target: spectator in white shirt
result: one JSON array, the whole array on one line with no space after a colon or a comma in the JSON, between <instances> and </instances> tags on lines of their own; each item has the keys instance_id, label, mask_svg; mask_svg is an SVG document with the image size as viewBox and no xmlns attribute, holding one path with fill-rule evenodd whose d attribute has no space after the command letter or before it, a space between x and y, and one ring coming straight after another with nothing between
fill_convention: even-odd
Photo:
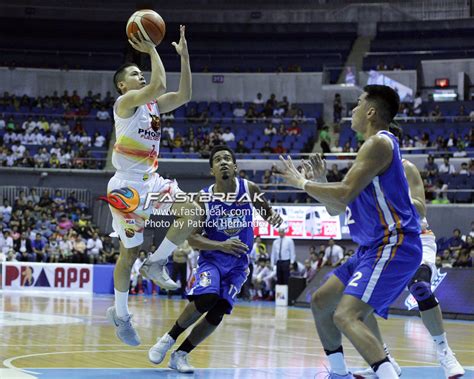
<instances>
[{"instance_id":1,"label":"spectator in white shirt","mask_svg":"<svg viewBox=\"0 0 474 379\"><path fill-rule=\"evenodd\" d=\"M4 198L3 203L0 207L0 214L2 214L5 220L10 220L12 211L12 208L9 202L6 198Z\"/></svg>"},{"instance_id":2,"label":"spectator in white shirt","mask_svg":"<svg viewBox=\"0 0 474 379\"><path fill-rule=\"evenodd\" d=\"M264 101L261 93L257 93L256 97L253 102L254 104L259 105L264 103Z\"/></svg>"},{"instance_id":3,"label":"spectator in white shirt","mask_svg":"<svg viewBox=\"0 0 474 379\"><path fill-rule=\"evenodd\" d=\"M244 117L246 113L246 112L241 102L238 102L236 106L233 111L233 116L236 117Z\"/></svg>"},{"instance_id":4,"label":"spectator in white shirt","mask_svg":"<svg viewBox=\"0 0 474 379\"><path fill-rule=\"evenodd\" d=\"M103 247L102 241L100 239L97 233L94 233L92 238L88 239L86 248L90 263L93 263L98 261L99 255Z\"/></svg>"},{"instance_id":5,"label":"spectator in white shirt","mask_svg":"<svg viewBox=\"0 0 474 379\"><path fill-rule=\"evenodd\" d=\"M286 230L284 227L280 227L278 231L280 236L273 242L271 256L271 262L272 266L276 265L277 269L277 284L288 284L290 273L290 265L294 264L296 260L295 251L295 246L294 242L290 237L286 237Z\"/></svg>"},{"instance_id":6,"label":"spectator in white shirt","mask_svg":"<svg viewBox=\"0 0 474 379\"><path fill-rule=\"evenodd\" d=\"M224 142L230 142L235 141L235 136L233 132L232 132L230 128L226 128L224 133L222 135L222 137L221 137Z\"/></svg>"},{"instance_id":7,"label":"spectator in white shirt","mask_svg":"<svg viewBox=\"0 0 474 379\"><path fill-rule=\"evenodd\" d=\"M420 92L417 92L414 100L413 107L413 112L416 117L417 117L421 116L422 110L422 100Z\"/></svg>"},{"instance_id":8,"label":"spectator in white shirt","mask_svg":"<svg viewBox=\"0 0 474 379\"><path fill-rule=\"evenodd\" d=\"M90 147L91 145L91 137L89 136L88 135L86 131L84 131L79 139L80 143L87 147Z\"/></svg>"},{"instance_id":9,"label":"spectator in white shirt","mask_svg":"<svg viewBox=\"0 0 474 379\"><path fill-rule=\"evenodd\" d=\"M8 151L6 159L6 163L7 167L12 167L14 166L16 161L17 161L17 156L12 153L14 152L10 149L8 149Z\"/></svg>"},{"instance_id":10,"label":"spectator in white shirt","mask_svg":"<svg viewBox=\"0 0 474 379\"><path fill-rule=\"evenodd\" d=\"M99 132L96 132L94 135L94 143L93 141L94 147L99 147L99 148L104 146L106 141L105 137L99 134Z\"/></svg>"},{"instance_id":11,"label":"spectator in white shirt","mask_svg":"<svg viewBox=\"0 0 474 379\"><path fill-rule=\"evenodd\" d=\"M342 247L338 245L336 245L333 239L330 239L328 243L328 247L326 248L321 267L322 267L327 264L333 267L334 267L338 266L344 257L344 252Z\"/></svg>"},{"instance_id":12,"label":"spectator in white shirt","mask_svg":"<svg viewBox=\"0 0 474 379\"><path fill-rule=\"evenodd\" d=\"M52 135L50 131L48 131L43 138L43 144L46 145L53 145L56 141L56 139L54 135Z\"/></svg>"},{"instance_id":13,"label":"spectator in white shirt","mask_svg":"<svg viewBox=\"0 0 474 379\"><path fill-rule=\"evenodd\" d=\"M7 131L4 135L3 137L3 141L5 144L9 144L16 141L17 139L17 135L16 133L11 131Z\"/></svg>"},{"instance_id":14,"label":"spectator in white shirt","mask_svg":"<svg viewBox=\"0 0 474 379\"><path fill-rule=\"evenodd\" d=\"M273 292L273 286L276 275L276 272L270 262L269 263L264 257L258 259L257 265L252 276L252 280L254 287L257 291L256 299L263 299L263 290L266 290L270 292L270 297Z\"/></svg>"},{"instance_id":15,"label":"spectator in white shirt","mask_svg":"<svg viewBox=\"0 0 474 379\"><path fill-rule=\"evenodd\" d=\"M17 158L19 158L23 157L24 151L25 153L26 147L22 145L21 145L19 141L16 141L12 146L11 148L13 153L15 154Z\"/></svg>"},{"instance_id":16,"label":"spectator in white shirt","mask_svg":"<svg viewBox=\"0 0 474 379\"><path fill-rule=\"evenodd\" d=\"M61 153L61 148L58 143L55 143L53 147L49 150L50 154L54 154L53 153L57 155L58 157Z\"/></svg>"},{"instance_id":17,"label":"spectator in white shirt","mask_svg":"<svg viewBox=\"0 0 474 379\"><path fill-rule=\"evenodd\" d=\"M36 143L36 135L32 133L25 133L22 138L21 143L27 145L32 145Z\"/></svg>"},{"instance_id":18,"label":"spectator in white shirt","mask_svg":"<svg viewBox=\"0 0 474 379\"><path fill-rule=\"evenodd\" d=\"M70 127L67 121L65 120L64 119L61 123L60 127L60 131L65 135L69 133L70 129Z\"/></svg>"},{"instance_id":19,"label":"spectator in white shirt","mask_svg":"<svg viewBox=\"0 0 474 379\"><path fill-rule=\"evenodd\" d=\"M22 130L29 132L29 131L33 130L36 125L36 123L34 123L32 118L31 115L28 119L23 122L22 126ZM29 128L31 127L32 129Z\"/></svg>"},{"instance_id":20,"label":"spectator in white shirt","mask_svg":"<svg viewBox=\"0 0 474 379\"><path fill-rule=\"evenodd\" d=\"M96 117L97 119L101 121L105 121L110 120L110 113L106 110L104 106L102 106L100 110L97 112Z\"/></svg>"},{"instance_id":21,"label":"spectator in white shirt","mask_svg":"<svg viewBox=\"0 0 474 379\"><path fill-rule=\"evenodd\" d=\"M40 129L36 128L35 129L33 133L33 144L38 145L42 145L44 140L44 136L43 135L39 130Z\"/></svg>"},{"instance_id":22,"label":"spectator in white shirt","mask_svg":"<svg viewBox=\"0 0 474 379\"><path fill-rule=\"evenodd\" d=\"M167 132L169 137L172 141L174 139L175 131L170 121L166 121L165 124L165 126L163 128L163 134L164 136Z\"/></svg>"},{"instance_id":23,"label":"spectator in white shirt","mask_svg":"<svg viewBox=\"0 0 474 379\"><path fill-rule=\"evenodd\" d=\"M57 154L61 167L70 167L71 165L72 156L70 152L70 149L61 149L59 153L60 154Z\"/></svg>"},{"instance_id":24,"label":"spectator in white shirt","mask_svg":"<svg viewBox=\"0 0 474 379\"><path fill-rule=\"evenodd\" d=\"M69 141L74 144L79 142L81 138L81 135L78 133L73 133L75 134L71 134L69 138Z\"/></svg>"},{"instance_id":25,"label":"spectator in white shirt","mask_svg":"<svg viewBox=\"0 0 474 379\"><path fill-rule=\"evenodd\" d=\"M138 287L138 294L142 294L144 293L143 288L143 279L139 271L143 263L147 256L146 252L145 250L140 250L139 255L139 256L134 263L132 267L130 281L131 279L131 289L130 293L132 294L136 294L136 287Z\"/></svg>"},{"instance_id":26,"label":"spectator in white shirt","mask_svg":"<svg viewBox=\"0 0 474 379\"><path fill-rule=\"evenodd\" d=\"M3 117L0 117L0 129L4 129L6 127L6 123Z\"/></svg>"},{"instance_id":27,"label":"spectator in white shirt","mask_svg":"<svg viewBox=\"0 0 474 379\"><path fill-rule=\"evenodd\" d=\"M5 255L12 249L13 249L13 240L11 236L11 232L7 230L7 231L4 232L4 240L2 250Z\"/></svg>"},{"instance_id":28,"label":"spectator in white shirt","mask_svg":"<svg viewBox=\"0 0 474 379\"><path fill-rule=\"evenodd\" d=\"M50 156L46 149L47 148L40 148L37 153L37 154L34 155L35 166L38 167L44 167L44 166L49 160Z\"/></svg>"},{"instance_id":29,"label":"spectator in white shirt","mask_svg":"<svg viewBox=\"0 0 474 379\"><path fill-rule=\"evenodd\" d=\"M58 133L61 127L61 125L58 120L59 119L54 119L52 123L50 125L50 130L55 136Z\"/></svg>"},{"instance_id":30,"label":"spectator in white shirt","mask_svg":"<svg viewBox=\"0 0 474 379\"><path fill-rule=\"evenodd\" d=\"M269 123L265 126L264 133L265 135L270 136L275 135L277 134L277 130L275 126L273 124Z\"/></svg>"},{"instance_id":31,"label":"spectator in white shirt","mask_svg":"<svg viewBox=\"0 0 474 379\"><path fill-rule=\"evenodd\" d=\"M443 162L439 167L439 173L442 174L442 173L455 174L455 169L453 165L449 163L449 157L445 156L443 160Z\"/></svg>"}]
</instances>

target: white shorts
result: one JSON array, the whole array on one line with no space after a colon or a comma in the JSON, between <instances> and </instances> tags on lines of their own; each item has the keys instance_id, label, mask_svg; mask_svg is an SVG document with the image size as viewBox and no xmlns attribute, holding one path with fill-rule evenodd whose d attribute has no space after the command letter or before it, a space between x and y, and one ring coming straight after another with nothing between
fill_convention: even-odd
<instances>
[{"instance_id":1,"label":"white shorts","mask_svg":"<svg viewBox=\"0 0 474 379\"><path fill-rule=\"evenodd\" d=\"M421 264L425 264L425 265L429 266L432 272L431 280L433 281L437 275L436 258L437 248L435 235L429 231L419 235L420 237L422 245L422 260Z\"/></svg>"},{"instance_id":2,"label":"white shorts","mask_svg":"<svg viewBox=\"0 0 474 379\"><path fill-rule=\"evenodd\" d=\"M153 212L154 208L164 212L170 209L173 204L172 202L164 202L154 201L147 209L143 209L147 194L151 192L170 195L173 200L178 192L182 192L179 188L177 182L174 180L165 179L156 173L149 175L137 174L122 172L117 172L109 181L107 189L108 198L113 220L112 225L114 232L111 236L120 238L125 248L131 248L139 246L143 243L143 238L145 223Z\"/></svg>"}]
</instances>

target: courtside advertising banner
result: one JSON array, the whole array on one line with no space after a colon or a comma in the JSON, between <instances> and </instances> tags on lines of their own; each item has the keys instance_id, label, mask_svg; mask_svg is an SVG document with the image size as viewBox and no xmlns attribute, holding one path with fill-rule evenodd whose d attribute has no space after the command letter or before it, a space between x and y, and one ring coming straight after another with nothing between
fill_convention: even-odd
<instances>
[{"instance_id":1,"label":"courtside advertising banner","mask_svg":"<svg viewBox=\"0 0 474 379\"><path fill-rule=\"evenodd\" d=\"M324 206L273 206L273 209L280 214L284 221L282 226L286 228L287 232L286 236L296 239L341 239L341 224L339 216L330 216ZM254 235L259 235L263 238L278 238L278 230L272 227L257 214L255 216Z\"/></svg>"},{"instance_id":2,"label":"courtside advertising banner","mask_svg":"<svg viewBox=\"0 0 474 379\"><path fill-rule=\"evenodd\" d=\"M92 294L93 288L93 265L87 264L66 264L44 263L16 262L3 262L2 267L2 289L5 291L11 290L20 291L35 291L39 292L48 291L59 291L63 293L85 293Z\"/></svg>"}]
</instances>

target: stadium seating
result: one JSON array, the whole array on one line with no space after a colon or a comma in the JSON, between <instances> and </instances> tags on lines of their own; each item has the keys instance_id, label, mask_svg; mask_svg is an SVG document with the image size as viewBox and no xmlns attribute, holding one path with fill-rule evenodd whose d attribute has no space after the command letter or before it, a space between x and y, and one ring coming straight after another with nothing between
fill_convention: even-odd
<instances>
[{"instance_id":1,"label":"stadium seating","mask_svg":"<svg viewBox=\"0 0 474 379\"><path fill-rule=\"evenodd\" d=\"M474 42L471 37L474 29L474 25L466 20L444 21L406 22L402 23L396 22L383 22L378 24L376 37L371 44L370 54L366 55L363 66L365 70L375 69L382 61L389 68L397 67L408 69L416 69L421 60L442 59L471 58L474 51Z\"/></svg>"}]
</instances>

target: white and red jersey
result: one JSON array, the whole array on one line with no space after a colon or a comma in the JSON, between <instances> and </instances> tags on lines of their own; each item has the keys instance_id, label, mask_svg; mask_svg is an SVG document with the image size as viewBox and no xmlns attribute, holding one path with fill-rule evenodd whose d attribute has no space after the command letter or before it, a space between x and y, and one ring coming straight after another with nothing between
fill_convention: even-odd
<instances>
[{"instance_id":1,"label":"white and red jersey","mask_svg":"<svg viewBox=\"0 0 474 379\"><path fill-rule=\"evenodd\" d=\"M122 118L117 115L116 110L117 105L122 96L120 96L116 101L113 108L115 124L116 138L116 142L113 149L112 159L112 163L116 170L139 174L150 174L156 171L158 167L158 158L161 135L161 126L160 113L156 101L137 107L135 112L130 118Z\"/></svg>"}]
</instances>

